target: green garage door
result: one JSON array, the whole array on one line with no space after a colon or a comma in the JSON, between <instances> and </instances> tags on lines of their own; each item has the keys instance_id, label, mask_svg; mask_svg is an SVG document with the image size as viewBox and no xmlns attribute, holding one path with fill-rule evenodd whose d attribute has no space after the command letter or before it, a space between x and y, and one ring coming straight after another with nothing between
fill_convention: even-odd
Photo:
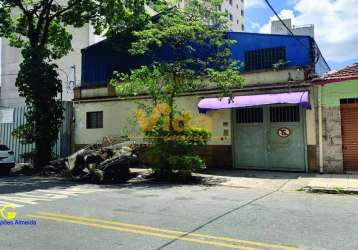
<instances>
[{"instance_id":1,"label":"green garage door","mask_svg":"<svg viewBox=\"0 0 358 250\"><path fill-rule=\"evenodd\" d=\"M263 107L235 109L234 154L235 168L275 170L294 171L305 171L306 167L305 145L304 136L303 115L304 111L297 106L267 106Z\"/></svg>"}]
</instances>

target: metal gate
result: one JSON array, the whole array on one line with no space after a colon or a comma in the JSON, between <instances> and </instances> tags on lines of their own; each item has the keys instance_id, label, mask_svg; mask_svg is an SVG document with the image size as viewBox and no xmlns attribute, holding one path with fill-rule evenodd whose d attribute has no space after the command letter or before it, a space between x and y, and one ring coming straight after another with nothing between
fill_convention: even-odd
<instances>
[{"instance_id":1,"label":"metal gate","mask_svg":"<svg viewBox=\"0 0 358 250\"><path fill-rule=\"evenodd\" d=\"M341 104L341 110L342 132L343 154L343 161L344 169L348 171L358 171L358 98L356 103L349 103Z\"/></svg>"},{"instance_id":2,"label":"metal gate","mask_svg":"<svg viewBox=\"0 0 358 250\"><path fill-rule=\"evenodd\" d=\"M264 107L246 108L234 110L235 121L234 132L234 162L236 168L273 170L294 171L306 171L306 160L304 132L304 110L297 106L266 106Z\"/></svg>"},{"instance_id":3,"label":"metal gate","mask_svg":"<svg viewBox=\"0 0 358 250\"><path fill-rule=\"evenodd\" d=\"M34 148L34 145L30 144L22 144L19 139L19 138L12 136L12 131L18 127L26 122L25 115L26 107L16 107L12 108L4 107L0 107L0 144L6 144L10 149L14 151L15 158L16 162L24 162L23 155L25 153L31 152ZM71 134L72 128L71 128L73 113L72 102L64 102L63 104L65 109L64 114L64 119L62 124L57 142L53 148L53 152L59 157L63 157L69 155L71 151Z\"/></svg>"}]
</instances>

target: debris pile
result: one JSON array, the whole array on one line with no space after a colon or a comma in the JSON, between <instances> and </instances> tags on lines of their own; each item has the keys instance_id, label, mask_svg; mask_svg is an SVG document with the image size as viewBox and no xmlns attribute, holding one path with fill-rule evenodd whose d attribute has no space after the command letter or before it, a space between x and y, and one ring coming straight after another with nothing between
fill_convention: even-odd
<instances>
[{"instance_id":1,"label":"debris pile","mask_svg":"<svg viewBox=\"0 0 358 250\"><path fill-rule=\"evenodd\" d=\"M130 173L129 169L130 165L137 156L141 148L133 142L127 141L111 145L107 143L97 144L90 145L76 152L68 157L51 162L46 168L47 173L55 171L63 173L67 172L72 178L79 180L88 180L93 183L100 183L104 181L123 181L130 178Z\"/></svg>"}]
</instances>

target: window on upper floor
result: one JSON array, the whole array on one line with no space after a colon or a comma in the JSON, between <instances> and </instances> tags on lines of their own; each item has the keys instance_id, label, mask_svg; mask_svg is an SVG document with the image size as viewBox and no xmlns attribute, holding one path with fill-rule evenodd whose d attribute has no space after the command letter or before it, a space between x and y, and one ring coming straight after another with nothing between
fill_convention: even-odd
<instances>
[{"instance_id":1,"label":"window on upper floor","mask_svg":"<svg viewBox=\"0 0 358 250\"><path fill-rule=\"evenodd\" d=\"M99 128L103 128L103 111L97 111L93 112L87 112L86 115L86 128L89 129Z\"/></svg>"},{"instance_id":2,"label":"window on upper floor","mask_svg":"<svg viewBox=\"0 0 358 250\"><path fill-rule=\"evenodd\" d=\"M229 14L229 17L230 21L233 21L233 15L231 14Z\"/></svg>"},{"instance_id":3,"label":"window on upper floor","mask_svg":"<svg viewBox=\"0 0 358 250\"><path fill-rule=\"evenodd\" d=\"M233 5L233 0L229 0L229 4L232 5Z\"/></svg>"},{"instance_id":4,"label":"window on upper floor","mask_svg":"<svg viewBox=\"0 0 358 250\"><path fill-rule=\"evenodd\" d=\"M242 31L244 31L244 27L245 28L243 23L241 26Z\"/></svg>"},{"instance_id":5,"label":"window on upper floor","mask_svg":"<svg viewBox=\"0 0 358 250\"><path fill-rule=\"evenodd\" d=\"M245 53L245 70L248 71L273 68L273 65L279 62L280 61L286 61L286 51L285 47L273 47L275 48L270 48L262 49L247 51Z\"/></svg>"},{"instance_id":6,"label":"window on upper floor","mask_svg":"<svg viewBox=\"0 0 358 250\"><path fill-rule=\"evenodd\" d=\"M244 10L241 10L241 16L244 16Z\"/></svg>"},{"instance_id":7,"label":"window on upper floor","mask_svg":"<svg viewBox=\"0 0 358 250\"><path fill-rule=\"evenodd\" d=\"M239 20L237 18L237 24L239 24Z\"/></svg>"}]
</instances>

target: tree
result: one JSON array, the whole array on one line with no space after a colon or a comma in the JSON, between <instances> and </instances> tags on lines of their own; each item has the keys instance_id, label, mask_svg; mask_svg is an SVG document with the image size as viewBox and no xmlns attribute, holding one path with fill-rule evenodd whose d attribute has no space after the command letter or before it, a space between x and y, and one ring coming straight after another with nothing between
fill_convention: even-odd
<instances>
[{"instance_id":1,"label":"tree","mask_svg":"<svg viewBox=\"0 0 358 250\"><path fill-rule=\"evenodd\" d=\"M23 60L16 81L20 96L24 97L27 106L26 117L27 123L15 130L14 135L19 136L23 143L35 143L34 160L35 168L40 168L52 159L52 148L56 141L63 117L63 109L61 101L57 97L62 91L62 85L57 72L57 66L53 61L66 55L72 48L71 43L72 35L66 30L66 26L71 25L75 27L80 27L92 20L95 26L97 33L114 34L115 29L110 28L114 22L123 28L128 27L127 23L133 19L133 15L144 11L143 0L129 0L125 1L115 0L102 1L90 0L69 0L65 1L47 0L0 0L0 35L9 39L11 46L21 48Z\"/></svg>"},{"instance_id":2,"label":"tree","mask_svg":"<svg viewBox=\"0 0 358 250\"><path fill-rule=\"evenodd\" d=\"M151 2L152 0L147 1L145 0L127 0L123 1L119 0L107 0L100 3L98 10L91 20L97 33L106 36L107 40L111 41L114 48L121 50L127 50L134 39L133 32L143 29L149 21L150 17L146 10L146 4Z\"/></svg>"},{"instance_id":3,"label":"tree","mask_svg":"<svg viewBox=\"0 0 358 250\"><path fill-rule=\"evenodd\" d=\"M218 10L218 6L223 2L219 0L194 0L187 1L184 9L172 8L164 12L157 21L149 23L144 30L134 32L134 36L138 39L132 43L130 51L133 55L154 55L165 51L169 56L137 69L132 70L129 74L115 73L112 81L121 95L129 95L148 94L153 100L152 111L159 104L164 103L169 106L168 123L168 130L162 128L166 118L162 116L155 125L152 132L146 130L146 136L151 137L158 156L162 162L160 172L170 173L177 168L178 164L167 159L183 159L189 154L189 150L178 150L178 145L184 144L176 140L165 140L169 138L177 138L178 132L174 127L175 120L178 113L175 103L175 98L180 94L205 88L217 88L221 96L227 96L232 97L232 88L241 86L243 79L240 75L238 63L231 58L230 46L234 42L227 38L227 14ZM208 138L207 134L199 134L197 143L191 140L191 145L199 145L205 143ZM190 133L191 129L179 132L183 134ZM192 165L193 161L188 160L187 164ZM196 156L197 165L201 166ZM195 156L191 153L190 157Z\"/></svg>"}]
</instances>

